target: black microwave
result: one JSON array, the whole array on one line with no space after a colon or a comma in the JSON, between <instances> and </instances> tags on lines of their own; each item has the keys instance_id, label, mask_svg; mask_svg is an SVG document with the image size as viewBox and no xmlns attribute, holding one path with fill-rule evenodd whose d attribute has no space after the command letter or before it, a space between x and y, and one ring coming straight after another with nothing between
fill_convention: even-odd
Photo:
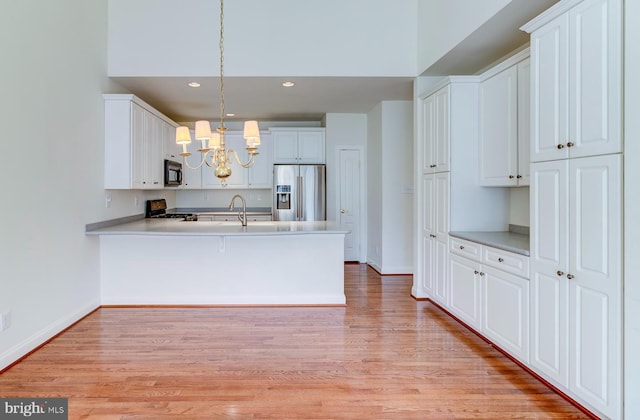
<instances>
[{"instance_id":1,"label":"black microwave","mask_svg":"<svg viewBox=\"0 0 640 420\"><path fill-rule=\"evenodd\" d=\"M164 186L180 186L182 183L182 164L178 162L168 160L164 159Z\"/></svg>"}]
</instances>

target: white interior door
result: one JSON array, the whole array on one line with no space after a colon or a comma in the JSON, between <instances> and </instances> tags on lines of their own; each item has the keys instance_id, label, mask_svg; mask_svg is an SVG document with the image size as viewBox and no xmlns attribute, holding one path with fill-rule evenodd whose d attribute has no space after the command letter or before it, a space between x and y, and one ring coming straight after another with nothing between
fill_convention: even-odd
<instances>
[{"instance_id":1,"label":"white interior door","mask_svg":"<svg viewBox=\"0 0 640 420\"><path fill-rule=\"evenodd\" d=\"M346 234L345 239L345 253L344 257L345 261L360 261L360 250L361 242L360 237L362 216L360 202L363 189L362 184L361 168L362 152L360 149L339 149L339 172L338 176L339 188L338 219L339 223L349 229L350 233Z\"/></svg>"}]
</instances>

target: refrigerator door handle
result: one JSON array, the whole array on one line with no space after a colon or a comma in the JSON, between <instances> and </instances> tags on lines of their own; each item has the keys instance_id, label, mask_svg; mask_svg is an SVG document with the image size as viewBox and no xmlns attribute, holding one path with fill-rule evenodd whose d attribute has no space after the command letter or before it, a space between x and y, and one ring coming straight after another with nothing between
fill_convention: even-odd
<instances>
[{"instance_id":1,"label":"refrigerator door handle","mask_svg":"<svg viewBox=\"0 0 640 420\"><path fill-rule=\"evenodd\" d=\"M303 187L302 176L297 176L297 192L298 190L297 198L296 220L301 220L303 215L302 209L303 197Z\"/></svg>"}]
</instances>

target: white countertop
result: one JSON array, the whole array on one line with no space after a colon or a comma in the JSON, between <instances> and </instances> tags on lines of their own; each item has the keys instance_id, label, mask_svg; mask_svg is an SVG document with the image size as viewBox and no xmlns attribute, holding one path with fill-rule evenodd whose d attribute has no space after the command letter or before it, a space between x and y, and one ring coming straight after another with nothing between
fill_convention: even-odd
<instances>
[{"instance_id":1,"label":"white countertop","mask_svg":"<svg viewBox=\"0 0 640 420\"><path fill-rule=\"evenodd\" d=\"M529 235L505 231L482 232L480 231L467 231L465 232L449 232L449 235L455 237L490 246L496 248L523 255L528 256L530 255Z\"/></svg>"},{"instance_id":2,"label":"white countertop","mask_svg":"<svg viewBox=\"0 0 640 420\"><path fill-rule=\"evenodd\" d=\"M315 234L346 234L350 231L334 222L325 221L309 222L249 221L246 227L241 226L239 221L228 222L222 221L184 221L180 219L143 219L88 231L86 235L147 235L170 236L261 236Z\"/></svg>"}]
</instances>

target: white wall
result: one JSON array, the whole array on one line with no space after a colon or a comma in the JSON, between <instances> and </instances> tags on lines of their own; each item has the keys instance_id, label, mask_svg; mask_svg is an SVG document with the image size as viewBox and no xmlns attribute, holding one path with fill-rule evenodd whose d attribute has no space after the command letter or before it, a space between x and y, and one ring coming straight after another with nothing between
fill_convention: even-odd
<instances>
[{"instance_id":1,"label":"white wall","mask_svg":"<svg viewBox=\"0 0 640 420\"><path fill-rule=\"evenodd\" d=\"M225 3L225 74L232 76L415 76L417 41L416 0L324 0L320 1L278 0L234 0ZM219 2L207 0L109 0L109 27L118 29L109 31L109 76L214 76L218 74L218 58Z\"/></svg>"},{"instance_id":2,"label":"white wall","mask_svg":"<svg viewBox=\"0 0 640 420\"><path fill-rule=\"evenodd\" d=\"M511 2L511 0L419 0L417 6L418 26L417 75L422 73L499 11Z\"/></svg>"},{"instance_id":3,"label":"white wall","mask_svg":"<svg viewBox=\"0 0 640 420\"><path fill-rule=\"evenodd\" d=\"M529 187L519 187L517 188L509 188L510 193L509 198L509 224L524 226L530 226L530 220L529 195L530 191Z\"/></svg>"},{"instance_id":4,"label":"white wall","mask_svg":"<svg viewBox=\"0 0 640 420\"><path fill-rule=\"evenodd\" d=\"M625 356L624 374L625 382L625 419L640 419L640 357L640 288L640 240L640 217L640 187L638 183L640 179L640 121L640 95L640 45L637 41L640 37L640 2L633 0L625 0L625 6L625 92L624 173L624 227L625 231L624 246L624 278L625 314L624 318Z\"/></svg>"},{"instance_id":5,"label":"white wall","mask_svg":"<svg viewBox=\"0 0 640 420\"><path fill-rule=\"evenodd\" d=\"M181 190L176 193L176 207L211 207L226 208L229 206L234 195L238 194L242 195L245 199L247 207L272 207L272 200L271 189L220 189L212 190ZM213 170L213 168L208 168L204 170ZM241 168L238 170L245 170Z\"/></svg>"},{"instance_id":6,"label":"white wall","mask_svg":"<svg viewBox=\"0 0 640 420\"><path fill-rule=\"evenodd\" d=\"M0 369L8 365L99 305L99 267L97 238L84 236L85 224L140 213L146 192L114 191L110 208L106 209L103 183L104 135L104 108L101 94L112 86L106 76L107 0L59 0L51 3L35 0L3 1L0 16L0 37L2 45L0 123L5 153L0 154L0 167L12 180L3 184L0 227L0 313L10 312L11 326L0 334ZM140 199L137 207L134 202L136 194Z\"/></svg>"},{"instance_id":7,"label":"white wall","mask_svg":"<svg viewBox=\"0 0 640 420\"><path fill-rule=\"evenodd\" d=\"M382 274L410 274L413 270L413 104L409 101L383 101L368 113L367 182L367 233L367 262Z\"/></svg>"}]
</instances>

